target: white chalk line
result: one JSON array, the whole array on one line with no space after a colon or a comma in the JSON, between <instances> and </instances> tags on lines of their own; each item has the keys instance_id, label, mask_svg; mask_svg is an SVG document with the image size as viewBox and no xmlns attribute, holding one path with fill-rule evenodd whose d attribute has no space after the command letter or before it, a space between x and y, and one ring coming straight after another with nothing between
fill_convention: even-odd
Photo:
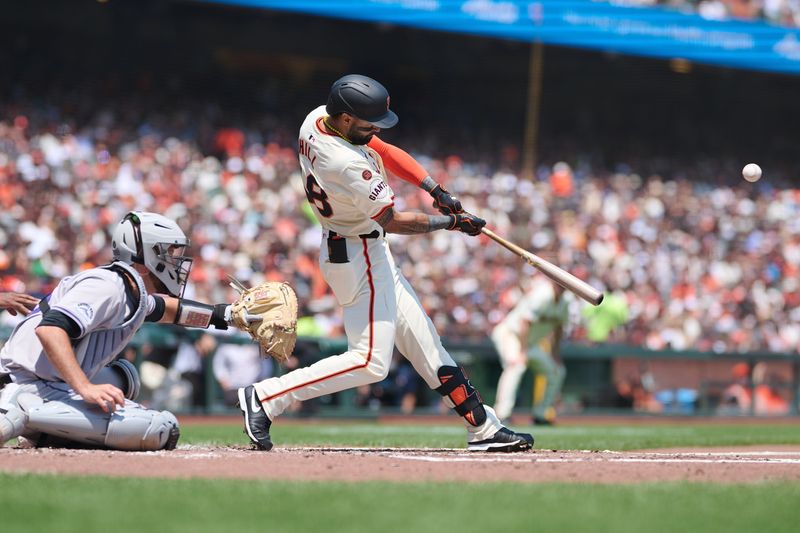
<instances>
[{"instance_id":1,"label":"white chalk line","mask_svg":"<svg viewBox=\"0 0 800 533\"><path fill-rule=\"evenodd\" d=\"M775 456L800 456L800 451L743 451L741 452L676 452L672 453L656 452L643 452L648 455L659 456L666 456L673 457L677 454L686 454L694 456Z\"/></svg>"},{"instance_id":2,"label":"white chalk line","mask_svg":"<svg viewBox=\"0 0 800 533\"><path fill-rule=\"evenodd\" d=\"M709 459L689 457L689 458L616 458L607 459L610 462L650 463L673 463L728 464L789 464L800 465L800 459L778 458L773 457L760 459L737 459L733 458Z\"/></svg>"},{"instance_id":3,"label":"white chalk line","mask_svg":"<svg viewBox=\"0 0 800 533\"><path fill-rule=\"evenodd\" d=\"M465 462L486 463L596 463L600 462L623 463L680 464L765 464L800 465L800 459L768 457L751 459L752 458L731 458L677 457L601 457L593 458L575 457L568 458L562 457L521 457L517 456L487 457L462 456L450 457L397 454L389 454L388 457L396 459L415 461L448 463L453 462L461 463Z\"/></svg>"}]
</instances>

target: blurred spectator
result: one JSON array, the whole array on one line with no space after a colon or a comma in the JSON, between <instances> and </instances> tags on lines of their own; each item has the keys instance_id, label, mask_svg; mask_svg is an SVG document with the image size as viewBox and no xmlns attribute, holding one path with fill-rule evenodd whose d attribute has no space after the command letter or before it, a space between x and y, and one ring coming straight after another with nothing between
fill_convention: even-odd
<instances>
[{"instance_id":1,"label":"blurred spectator","mask_svg":"<svg viewBox=\"0 0 800 533\"><path fill-rule=\"evenodd\" d=\"M551 188L555 197L568 197L572 195L574 191L574 183L572 171L568 164L564 162L559 162L554 165L552 173L549 178Z\"/></svg>"},{"instance_id":2,"label":"blurred spectator","mask_svg":"<svg viewBox=\"0 0 800 533\"><path fill-rule=\"evenodd\" d=\"M230 328L227 335L218 333L220 343L214 354L212 366L214 375L223 393L224 403L228 406L234 406L238 403L237 391L239 387L244 387L269 377L272 373L272 359L261 357L259 345L249 341L251 337ZM233 337L233 335L248 342L242 343L226 342L226 337Z\"/></svg>"},{"instance_id":3,"label":"blurred spectator","mask_svg":"<svg viewBox=\"0 0 800 533\"><path fill-rule=\"evenodd\" d=\"M162 211L190 230L197 253L190 280L191 297L209 301L228 300L227 272L251 285L267 278L290 281L306 306L309 331L341 336L341 317L318 270L319 228L309 218L291 129L272 116L268 127L234 114L219 128L219 111L207 101L187 100L160 108L138 94L102 97L90 91L79 96L53 91L49 105L18 95L0 105L0 291L46 294L64 274L109 261L109 224L133 208ZM523 180L511 169L465 159L463 152L440 159L425 158L426 164L470 210L491 221L498 231L526 248L559 250L556 263L606 291L608 308L589 310L588 326L573 329L566 341L626 342L655 349L667 347L720 351L796 351L800 340L800 191L792 187L723 183L719 177L739 174L730 161L694 161L679 166L674 176L637 175L636 161L612 170L583 164L544 166L535 180ZM419 297L444 337L480 340L511 310L518 281L532 270L502 248L481 239L468 240L445 232L426 238L405 238L395 254L399 267L416 285ZM425 208L425 195L394 179L400 209ZM551 172L569 174L569 188L551 185Z\"/></svg>"},{"instance_id":4,"label":"blurred spectator","mask_svg":"<svg viewBox=\"0 0 800 533\"><path fill-rule=\"evenodd\" d=\"M752 402L752 395L750 379L750 367L748 363L742 362L734 365L731 370L732 378L732 382L723 392L719 410L720 414L744 414L749 413Z\"/></svg>"},{"instance_id":5,"label":"blurred spectator","mask_svg":"<svg viewBox=\"0 0 800 533\"><path fill-rule=\"evenodd\" d=\"M138 401L150 408L159 409L166 405L167 387L164 386L167 379L167 374L175 354L174 349L167 346L154 347L151 343L144 343L140 349L142 360L139 366L141 385L140 394Z\"/></svg>"},{"instance_id":6,"label":"blurred spectator","mask_svg":"<svg viewBox=\"0 0 800 533\"><path fill-rule=\"evenodd\" d=\"M785 415L789 413L789 403L777 390L776 386L780 385L774 377L768 373L768 366L767 362L762 361L754 365L752 374L754 387L754 395L753 393L755 415Z\"/></svg>"},{"instance_id":7,"label":"blurred spectator","mask_svg":"<svg viewBox=\"0 0 800 533\"><path fill-rule=\"evenodd\" d=\"M733 382L724 390L719 410L723 414L785 415L789 413L789 404L777 391L771 382L775 379L767 374L767 362L759 362L751 369L748 363L742 362L732 366L732 374Z\"/></svg>"},{"instance_id":8,"label":"blurred spectator","mask_svg":"<svg viewBox=\"0 0 800 533\"><path fill-rule=\"evenodd\" d=\"M628 312L627 303L623 297L614 293L605 295L600 305L596 306L583 306L582 313L586 320L587 324L586 329L586 335L587 339L593 342L605 342L609 337L613 329L624 324L628 317Z\"/></svg>"},{"instance_id":9,"label":"blurred spectator","mask_svg":"<svg viewBox=\"0 0 800 533\"><path fill-rule=\"evenodd\" d=\"M652 392L643 384L642 377L634 374L618 380L611 385L602 389L595 395L585 395L582 400L583 407L606 408L625 410L630 409L638 412L655 413L663 411L663 406Z\"/></svg>"},{"instance_id":10,"label":"blurred spectator","mask_svg":"<svg viewBox=\"0 0 800 533\"><path fill-rule=\"evenodd\" d=\"M185 411L189 410L202 411L206 406L205 365L208 357L216 348L217 342L214 336L204 332L198 333L192 330L189 335L181 339L173 363L167 370L160 387L153 394L152 404L154 408L165 408L178 411Z\"/></svg>"}]
</instances>

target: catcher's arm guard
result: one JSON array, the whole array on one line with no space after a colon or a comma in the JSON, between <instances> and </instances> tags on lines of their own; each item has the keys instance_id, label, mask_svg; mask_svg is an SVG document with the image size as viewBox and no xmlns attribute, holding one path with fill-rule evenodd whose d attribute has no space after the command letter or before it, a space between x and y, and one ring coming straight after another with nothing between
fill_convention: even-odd
<instances>
[{"instance_id":1,"label":"catcher's arm guard","mask_svg":"<svg viewBox=\"0 0 800 533\"><path fill-rule=\"evenodd\" d=\"M251 337L261 345L263 355L268 355L283 363L292 355L295 344L298 306L296 294L288 283L266 282L248 289L233 278L231 285L240 292L240 296L230 307L230 318L229 323L241 330L249 333Z\"/></svg>"},{"instance_id":2,"label":"catcher's arm guard","mask_svg":"<svg viewBox=\"0 0 800 533\"><path fill-rule=\"evenodd\" d=\"M176 309L173 323L179 325L186 327L208 328L213 325L216 329L227 330L230 323L230 305L226 304L221 304L211 305L187 299L175 299L176 303ZM164 314L163 308L160 313Z\"/></svg>"}]
</instances>

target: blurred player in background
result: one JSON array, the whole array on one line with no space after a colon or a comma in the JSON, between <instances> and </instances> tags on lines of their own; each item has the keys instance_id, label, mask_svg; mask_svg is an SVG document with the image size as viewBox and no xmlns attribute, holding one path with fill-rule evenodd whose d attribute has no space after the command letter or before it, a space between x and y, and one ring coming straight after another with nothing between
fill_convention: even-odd
<instances>
[{"instance_id":1,"label":"blurred player in background","mask_svg":"<svg viewBox=\"0 0 800 533\"><path fill-rule=\"evenodd\" d=\"M174 448L179 437L178 421L171 412L147 409L134 402L141 385L135 366L123 359L115 360L145 321L200 327L214 326L219 329L227 329L225 304L212 306L181 298L192 262L184 253L190 241L175 222L155 213L131 212L117 226L112 237L114 262L62 279L51 294L39 302L27 318L18 325L0 352L0 445L13 438L22 436L33 445L97 447L125 450L157 450Z\"/></svg>"},{"instance_id":2,"label":"blurred player in background","mask_svg":"<svg viewBox=\"0 0 800 533\"><path fill-rule=\"evenodd\" d=\"M320 258L321 271L343 310L349 351L239 390L239 397L248 436L260 449L271 450L270 425L292 403L380 381L388 375L395 345L431 388L443 396L445 403L463 417L468 434L468 450L512 452L531 449L533 436L514 432L504 427L445 349L434 326L412 288L395 263L384 234L418 234L441 230L456 230L471 236L479 235L485 221L469 213L406 152L377 138L378 131L396 125L398 118L389 108L389 93L379 82L364 76L350 74L333 83L326 106L315 108L306 118L300 129L299 150L307 197L323 229ZM385 170L429 192L440 215L395 211L393 190L387 185Z\"/></svg>"},{"instance_id":3,"label":"blurred player in background","mask_svg":"<svg viewBox=\"0 0 800 533\"><path fill-rule=\"evenodd\" d=\"M538 275L529 289L511 311L492 331L491 338L500 357L503 370L498 383L494 409L501 420L509 419L515 406L519 384L530 362L535 370L532 417L535 424L548 425L553 424L556 417L555 404L567 373L560 357L560 345L564 330L569 320L570 293L566 293L562 287Z\"/></svg>"},{"instance_id":4,"label":"blurred player in background","mask_svg":"<svg viewBox=\"0 0 800 533\"><path fill-rule=\"evenodd\" d=\"M0 293L0 310L7 310L10 314L15 315L19 313L25 316L37 305L39 300L34 297L25 294L10 292Z\"/></svg>"}]
</instances>

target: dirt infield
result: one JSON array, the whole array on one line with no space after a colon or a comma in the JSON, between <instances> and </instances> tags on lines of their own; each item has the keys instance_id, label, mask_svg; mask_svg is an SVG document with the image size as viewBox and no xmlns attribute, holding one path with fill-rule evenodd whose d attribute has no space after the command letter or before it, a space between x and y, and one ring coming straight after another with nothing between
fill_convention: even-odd
<instances>
[{"instance_id":1,"label":"dirt infield","mask_svg":"<svg viewBox=\"0 0 800 533\"><path fill-rule=\"evenodd\" d=\"M470 453L460 449L356 448L277 448L268 453L235 447L184 446L170 452L119 452L115 451L0 448L0 472L176 478L218 478L339 481L353 482L379 480L403 482L438 481L486 482L497 481L528 482L630 483L685 480L699 482L739 483L772 480L800 480L800 446L782 446L705 450L668 450L635 452L538 450L529 453L507 454Z\"/></svg>"}]
</instances>

